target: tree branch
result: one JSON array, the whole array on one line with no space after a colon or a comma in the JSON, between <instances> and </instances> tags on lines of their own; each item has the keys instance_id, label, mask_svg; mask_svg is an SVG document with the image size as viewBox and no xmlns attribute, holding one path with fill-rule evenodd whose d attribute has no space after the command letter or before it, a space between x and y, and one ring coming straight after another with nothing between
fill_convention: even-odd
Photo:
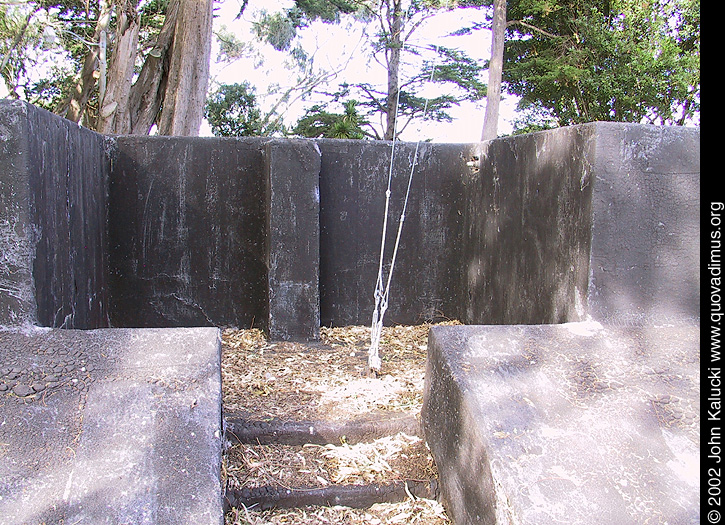
<instances>
[{"instance_id":1,"label":"tree branch","mask_svg":"<svg viewBox=\"0 0 725 525\"><path fill-rule=\"evenodd\" d=\"M506 23L506 27L514 25L520 25L527 28L537 32L547 37L552 38L559 38L559 36L548 32L521 20L511 20Z\"/></svg>"}]
</instances>

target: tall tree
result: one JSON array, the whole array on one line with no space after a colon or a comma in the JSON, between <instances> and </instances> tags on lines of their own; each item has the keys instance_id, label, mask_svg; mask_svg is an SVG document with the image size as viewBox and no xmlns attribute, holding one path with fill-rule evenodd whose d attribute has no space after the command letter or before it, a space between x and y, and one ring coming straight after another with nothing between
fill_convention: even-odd
<instances>
[{"instance_id":1,"label":"tall tree","mask_svg":"<svg viewBox=\"0 0 725 525\"><path fill-rule=\"evenodd\" d=\"M417 74L409 75L405 81L401 81L404 56L420 56L422 50L411 42L413 37L425 22L440 12L461 7L463 3L452 1L382 0L371 5L378 28L378 39L374 44L374 56L387 72L387 85L384 93L367 84L358 85L365 101L372 110L382 112L385 118L382 139L391 140L396 130L402 131L412 119L423 116L424 110L429 118L437 120L450 120L445 110L465 99L476 100L485 97L486 87L478 78L482 68L478 63L460 51L433 45L429 46L435 57L423 63L423 69ZM458 95L449 94L427 100L417 95L416 90L429 81L447 84L450 90L460 90ZM396 122L400 116L408 117L405 123Z\"/></svg>"},{"instance_id":2,"label":"tall tree","mask_svg":"<svg viewBox=\"0 0 725 525\"><path fill-rule=\"evenodd\" d=\"M648 2L629 0L540 0L536 2L509 1L509 38L505 51L504 78L510 92L521 97L521 107L529 116L528 124L567 125L598 120L679 124L699 119L699 86L700 0L655 0Z\"/></svg>"},{"instance_id":3,"label":"tall tree","mask_svg":"<svg viewBox=\"0 0 725 525\"><path fill-rule=\"evenodd\" d=\"M486 107L481 141L489 140L497 137L501 95L506 26L506 0L493 0L493 19L491 31L492 37L491 56L488 69L489 73L486 100Z\"/></svg>"},{"instance_id":4,"label":"tall tree","mask_svg":"<svg viewBox=\"0 0 725 525\"><path fill-rule=\"evenodd\" d=\"M102 133L130 133L130 95L139 40L140 22L135 6L130 2L126 2L120 9L117 16L116 41L110 61L110 67L105 74L106 67L102 68L99 74L99 112L96 130Z\"/></svg>"},{"instance_id":5,"label":"tall tree","mask_svg":"<svg viewBox=\"0 0 725 525\"><path fill-rule=\"evenodd\" d=\"M293 52L292 42L298 29L304 28L317 12L324 12L323 21L334 22L345 14L354 16L374 32L375 36L371 43L371 59L380 64L386 73L386 83L378 85L369 83L350 84L345 82L337 93L327 93L330 98L328 103L315 104L306 117L314 118L314 112L319 112L319 119L328 119L332 113L325 107L354 99L376 138L393 139L394 130L401 132L413 121L425 116L432 120L450 120L447 110L463 100L480 100L485 94L485 85L478 79L483 67L460 51L439 46L420 46L413 42L418 30L431 18L442 11L468 5L463 2L450 0L315 0L304 2L297 0L294 8L264 16L256 25L258 36L265 39L277 49ZM452 93L429 98L419 95L421 88L429 82L446 84ZM310 5L327 6L326 10L319 9L308 12ZM379 117L380 124L373 125L374 117Z\"/></svg>"},{"instance_id":6,"label":"tall tree","mask_svg":"<svg viewBox=\"0 0 725 525\"><path fill-rule=\"evenodd\" d=\"M148 0L139 5L139 0L99 0L95 3L72 0L25 0L25 3L45 12L47 18L55 18L61 36L60 43L68 59L78 67L71 83L69 72L57 69L52 73L56 76L27 87L26 96L69 119L106 133L148 134L155 124L160 134L197 135L202 119L209 74L212 28L212 0ZM142 64L138 75L135 68L137 64ZM58 86L68 86L64 93Z\"/></svg>"},{"instance_id":7,"label":"tall tree","mask_svg":"<svg viewBox=\"0 0 725 525\"><path fill-rule=\"evenodd\" d=\"M169 66L165 81L162 109L158 124L160 135L198 135L203 118L209 74L212 36L212 26L213 0L171 0L180 2L179 9L174 30L174 39L169 58Z\"/></svg>"}]
</instances>

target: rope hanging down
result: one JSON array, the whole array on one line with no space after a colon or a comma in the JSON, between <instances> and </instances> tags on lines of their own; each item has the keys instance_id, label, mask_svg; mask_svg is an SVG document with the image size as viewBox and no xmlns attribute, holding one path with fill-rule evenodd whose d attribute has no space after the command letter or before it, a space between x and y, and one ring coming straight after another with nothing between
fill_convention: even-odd
<instances>
[{"instance_id":1,"label":"rope hanging down","mask_svg":"<svg viewBox=\"0 0 725 525\"><path fill-rule=\"evenodd\" d=\"M371 371L377 374L381 368L381 360L379 354L379 345L382 333L383 319L389 303L389 295L393 272L396 260L407 209L413 177L417 165L420 140L416 143L413 160L411 166L402 210L398 222L398 228L387 279L384 278L384 260L391 192L391 186L395 153L395 148L397 141L397 128L400 94L400 89L396 96L396 111L391 148L391 154L386 193L385 208L382 232L378 275L374 293L375 305L372 318L371 337L371 342L368 354L368 364ZM421 119L425 118L428 108L429 99L426 98ZM429 80L430 83L433 79L435 69L434 62Z\"/></svg>"}]
</instances>

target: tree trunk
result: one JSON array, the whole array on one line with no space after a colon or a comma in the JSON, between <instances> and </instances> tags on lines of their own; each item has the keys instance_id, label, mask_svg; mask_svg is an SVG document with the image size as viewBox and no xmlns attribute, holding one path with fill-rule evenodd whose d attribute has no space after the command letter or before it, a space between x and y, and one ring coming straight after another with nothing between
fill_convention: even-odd
<instances>
[{"instance_id":1,"label":"tree trunk","mask_svg":"<svg viewBox=\"0 0 725 525\"><path fill-rule=\"evenodd\" d=\"M497 137L497 132L501 94L503 58L505 39L506 17L506 0L494 0L494 8L492 28L492 38L491 57L489 65L489 77L487 91L487 103L485 112L484 123L481 140L490 140Z\"/></svg>"},{"instance_id":2,"label":"tree trunk","mask_svg":"<svg viewBox=\"0 0 725 525\"><path fill-rule=\"evenodd\" d=\"M402 35L403 15L401 5L401 0L392 0L392 9L389 4L386 15L389 31L387 54L387 76L388 82L387 86L386 109L386 127L384 137L385 140L392 140L395 135L398 105L399 77L400 60L402 51Z\"/></svg>"},{"instance_id":3,"label":"tree trunk","mask_svg":"<svg viewBox=\"0 0 725 525\"><path fill-rule=\"evenodd\" d=\"M135 3L129 2L119 8L115 42L106 84L105 94L99 102L99 115L96 130L101 133L112 134L129 134L131 129L129 104L131 86L138 49L139 33L140 26Z\"/></svg>"},{"instance_id":4,"label":"tree trunk","mask_svg":"<svg viewBox=\"0 0 725 525\"><path fill-rule=\"evenodd\" d=\"M95 45L90 47L84 61L80 79L69 96L65 99L61 105L56 111L56 113L76 123L80 122L84 115L91 93L96 82L94 74L98 65L99 51L100 46ZM99 17L94 34L94 42L99 42L103 32L107 31L112 5L104 0L100 0L99 3L100 8Z\"/></svg>"},{"instance_id":5,"label":"tree trunk","mask_svg":"<svg viewBox=\"0 0 725 525\"><path fill-rule=\"evenodd\" d=\"M129 103L130 134L137 135L148 135L152 127L156 123L159 112L164 99L168 69L168 59L174 39L177 18L179 10L180 0L170 0L165 15L165 20L154 47L147 56L137 80L131 88Z\"/></svg>"},{"instance_id":6,"label":"tree trunk","mask_svg":"<svg viewBox=\"0 0 725 525\"><path fill-rule=\"evenodd\" d=\"M181 0L177 17L169 66L168 78L159 123L159 135L197 136L203 119L209 75L212 38L212 22L213 0Z\"/></svg>"}]
</instances>

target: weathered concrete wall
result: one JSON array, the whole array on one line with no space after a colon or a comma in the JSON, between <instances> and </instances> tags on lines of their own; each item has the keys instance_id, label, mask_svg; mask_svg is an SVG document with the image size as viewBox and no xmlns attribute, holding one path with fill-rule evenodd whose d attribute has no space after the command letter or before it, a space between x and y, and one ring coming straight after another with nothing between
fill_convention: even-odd
<instances>
[{"instance_id":1,"label":"weathered concrete wall","mask_svg":"<svg viewBox=\"0 0 725 525\"><path fill-rule=\"evenodd\" d=\"M530 324L555 323L579 320L585 313L588 280L591 227L591 199L595 137L595 125L566 128L496 140L482 144L479 174L465 178L465 188L463 252L460 262L463 271L465 312L461 319L470 324Z\"/></svg>"},{"instance_id":2,"label":"weathered concrete wall","mask_svg":"<svg viewBox=\"0 0 725 525\"><path fill-rule=\"evenodd\" d=\"M270 337L277 340L315 340L319 338L320 316L319 273L320 247L320 196L319 189L320 155L319 150L313 142L300 140L276 140L265 144L266 179L269 186L268 203L268 264L269 314L268 325Z\"/></svg>"},{"instance_id":3,"label":"weathered concrete wall","mask_svg":"<svg viewBox=\"0 0 725 525\"><path fill-rule=\"evenodd\" d=\"M264 173L263 142L259 140L212 139L157 137L118 137L110 191L110 215L109 226L112 303L112 322L114 326L133 327L206 326L267 327L268 305L267 204L268 186Z\"/></svg>"},{"instance_id":4,"label":"weathered concrete wall","mask_svg":"<svg viewBox=\"0 0 725 525\"><path fill-rule=\"evenodd\" d=\"M597 123L595 167L596 175L593 198L593 221L589 305L594 318L611 323L671 322L700 319L700 128L686 128L607 123Z\"/></svg>"},{"instance_id":5,"label":"weathered concrete wall","mask_svg":"<svg viewBox=\"0 0 725 525\"><path fill-rule=\"evenodd\" d=\"M102 137L28 104L4 101L0 107L0 324L38 323L42 325L87 328L108 325L128 327L213 326L264 327L277 339L314 339L323 325L369 324L372 314L391 150L390 142L144 137ZM390 325L455 317L469 324L540 324L581 320L588 315L622 323L699 317L699 130L596 123L475 144L420 144L385 321ZM385 258L386 276L416 144L396 144Z\"/></svg>"},{"instance_id":6,"label":"weathered concrete wall","mask_svg":"<svg viewBox=\"0 0 725 525\"><path fill-rule=\"evenodd\" d=\"M322 154L320 181L321 202L320 219L320 275L321 317L323 325L367 324L371 322L374 300L373 295L378 272L386 192L390 163L391 144L387 142L321 140L318 144ZM386 324L412 323L460 317L461 298L464 294L460 274L463 215L466 199L463 182L472 173L468 164L477 154L477 145L423 143L420 147L390 292L390 305L385 317ZM385 277L388 272L415 149L415 143L401 143L396 146L385 254Z\"/></svg>"},{"instance_id":7,"label":"weathered concrete wall","mask_svg":"<svg viewBox=\"0 0 725 525\"><path fill-rule=\"evenodd\" d=\"M108 326L106 207L109 167L107 151L108 141L103 137L26 103L0 100L0 325L30 323L53 327L74 328L95 328Z\"/></svg>"}]
</instances>

